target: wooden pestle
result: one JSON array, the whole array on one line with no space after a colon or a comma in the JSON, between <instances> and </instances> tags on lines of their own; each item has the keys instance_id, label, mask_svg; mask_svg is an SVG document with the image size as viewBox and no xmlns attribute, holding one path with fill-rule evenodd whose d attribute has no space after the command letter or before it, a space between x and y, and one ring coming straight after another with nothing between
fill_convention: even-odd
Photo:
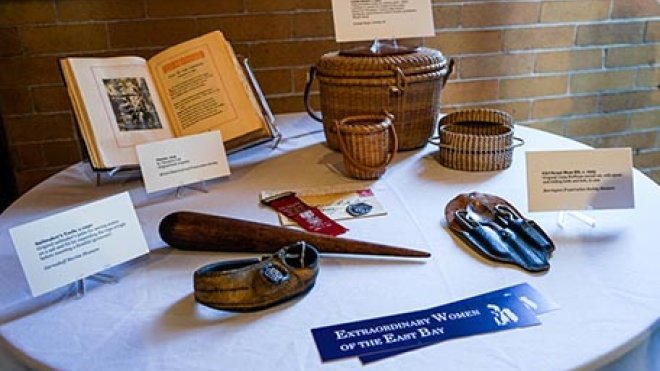
<instances>
[{"instance_id":1,"label":"wooden pestle","mask_svg":"<svg viewBox=\"0 0 660 371\"><path fill-rule=\"evenodd\" d=\"M183 250L201 251L273 253L285 246L300 241L304 241L313 245L322 253L373 255L379 255L422 258L431 256L428 252L367 242L316 234L288 228L232 218L194 212L175 212L168 215L161 220L159 227L159 233L164 242L172 247Z\"/></svg>"}]
</instances>

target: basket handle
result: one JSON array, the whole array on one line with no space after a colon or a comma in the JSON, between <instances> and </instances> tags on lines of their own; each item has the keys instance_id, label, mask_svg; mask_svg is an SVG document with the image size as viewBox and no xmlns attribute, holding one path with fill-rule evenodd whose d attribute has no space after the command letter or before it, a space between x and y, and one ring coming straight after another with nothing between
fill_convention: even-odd
<instances>
[{"instance_id":1,"label":"basket handle","mask_svg":"<svg viewBox=\"0 0 660 371\"><path fill-rule=\"evenodd\" d=\"M512 139L515 141L518 141L518 143L510 145L510 149L513 149L521 146L525 144L525 143L524 139L517 137L514 136Z\"/></svg>"},{"instance_id":2,"label":"basket handle","mask_svg":"<svg viewBox=\"0 0 660 371\"><path fill-rule=\"evenodd\" d=\"M427 142L433 145L440 146L440 136L433 136L428 139Z\"/></svg>"},{"instance_id":3,"label":"basket handle","mask_svg":"<svg viewBox=\"0 0 660 371\"><path fill-rule=\"evenodd\" d=\"M399 95L404 94L407 83L406 76L402 69L398 66L395 66L393 69L395 80L395 84L389 87L390 92L395 95Z\"/></svg>"},{"instance_id":4,"label":"basket handle","mask_svg":"<svg viewBox=\"0 0 660 371\"><path fill-rule=\"evenodd\" d=\"M316 75L317 69L316 67L312 65L307 75L307 81L305 85L304 92L304 103L306 111L310 117L319 122L323 122L322 118L315 113L311 106L309 99L310 92L313 81Z\"/></svg>"},{"instance_id":5,"label":"basket handle","mask_svg":"<svg viewBox=\"0 0 660 371\"><path fill-rule=\"evenodd\" d=\"M398 150L398 138L396 134L394 126L391 122L391 114L387 114L388 119L390 122L388 129L390 136L390 146L387 157L382 164L371 166L364 165L357 162L346 149L346 145L340 131L341 122L339 120L335 120L335 126L340 150L349 162L354 166L364 171L376 171L392 162L395 154Z\"/></svg>"},{"instance_id":6,"label":"basket handle","mask_svg":"<svg viewBox=\"0 0 660 371\"><path fill-rule=\"evenodd\" d=\"M442 80L442 84L443 88L445 86L448 79L452 72L453 72L455 63L454 59L452 59L450 58L448 66L447 73L443 76Z\"/></svg>"},{"instance_id":7,"label":"basket handle","mask_svg":"<svg viewBox=\"0 0 660 371\"><path fill-rule=\"evenodd\" d=\"M482 151L485 152L493 152L505 150L512 150L525 144L525 142L522 138L516 137L512 137L512 141L516 141L519 143L514 143L504 148L492 151ZM435 138L432 138L427 141L430 143L436 145L441 148L451 149L453 150L464 151L464 149L449 145L440 143L439 138L439 137ZM438 142L437 143L431 140L438 140ZM471 151L469 152L473 152L475 151Z\"/></svg>"}]
</instances>

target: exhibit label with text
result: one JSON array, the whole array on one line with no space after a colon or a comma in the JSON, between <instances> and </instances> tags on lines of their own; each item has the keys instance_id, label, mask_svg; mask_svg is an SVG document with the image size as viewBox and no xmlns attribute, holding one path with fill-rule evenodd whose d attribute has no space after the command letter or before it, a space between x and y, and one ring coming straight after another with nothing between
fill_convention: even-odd
<instances>
[{"instance_id":1,"label":"exhibit label with text","mask_svg":"<svg viewBox=\"0 0 660 371\"><path fill-rule=\"evenodd\" d=\"M9 231L25 274L33 296L37 296L147 253L148 247L128 192L116 195L15 227Z\"/></svg>"},{"instance_id":2,"label":"exhibit label with text","mask_svg":"<svg viewBox=\"0 0 660 371\"><path fill-rule=\"evenodd\" d=\"M559 151L535 151L526 153L529 211L560 211L598 209L619 209L634 208L634 202L632 168L632 156L630 148L608 148L602 149Z\"/></svg>"}]
</instances>

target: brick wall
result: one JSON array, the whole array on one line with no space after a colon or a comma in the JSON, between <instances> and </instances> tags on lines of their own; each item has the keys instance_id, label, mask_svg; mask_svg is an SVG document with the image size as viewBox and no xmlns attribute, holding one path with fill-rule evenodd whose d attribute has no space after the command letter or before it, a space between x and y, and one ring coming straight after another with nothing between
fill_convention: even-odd
<instances>
[{"instance_id":1,"label":"brick wall","mask_svg":"<svg viewBox=\"0 0 660 371\"><path fill-rule=\"evenodd\" d=\"M512 113L519 123L570 137L597 147L630 146L634 148L634 165L660 182L660 96L659 92L660 6L656 0L474 0L468 1L432 0L437 36L423 40L425 45L438 49L457 62L457 67L443 94L443 111L469 107L495 107ZM274 113L303 111L302 92L308 68L321 54L339 48L334 41L330 0L186 0L5 0L0 3L0 107L18 191L23 192L53 173L80 160L81 154L70 107L55 60L63 56L110 56L131 54L148 57L168 46L214 29L221 29L240 54L248 56Z\"/></svg>"}]
</instances>

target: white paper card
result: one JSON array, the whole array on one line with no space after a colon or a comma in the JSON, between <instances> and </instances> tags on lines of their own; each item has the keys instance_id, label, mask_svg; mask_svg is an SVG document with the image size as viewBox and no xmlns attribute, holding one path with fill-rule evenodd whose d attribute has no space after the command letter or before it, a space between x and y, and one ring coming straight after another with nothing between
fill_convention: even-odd
<instances>
[{"instance_id":1,"label":"white paper card","mask_svg":"<svg viewBox=\"0 0 660 371\"><path fill-rule=\"evenodd\" d=\"M634 200L632 170L632 154L630 148L612 148L607 149L572 150L568 151L535 151L526 153L528 196L529 211L553 211L599 209L619 209L634 208Z\"/></svg>"},{"instance_id":2,"label":"white paper card","mask_svg":"<svg viewBox=\"0 0 660 371\"><path fill-rule=\"evenodd\" d=\"M345 0L332 0L333 14L336 38L337 42L364 41L364 40L409 38L431 36L435 35L431 0L392 0L386 1L372 0L349 1Z\"/></svg>"},{"instance_id":3,"label":"white paper card","mask_svg":"<svg viewBox=\"0 0 660 371\"><path fill-rule=\"evenodd\" d=\"M220 131L209 132L138 145L136 148L144 182L147 194L165 189L182 186L229 175L230 171Z\"/></svg>"},{"instance_id":4,"label":"white paper card","mask_svg":"<svg viewBox=\"0 0 660 371\"><path fill-rule=\"evenodd\" d=\"M9 230L13 242L33 296L37 296L137 257L149 253L148 246L142 231L129 194L125 192L110 197L15 227Z\"/></svg>"},{"instance_id":5,"label":"white paper card","mask_svg":"<svg viewBox=\"0 0 660 371\"><path fill-rule=\"evenodd\" d=\"M280 190L265 190L260 193L260 198L262 199L286 192L294 192L299 199L309 206L316 207L324 214L334 221L368 217L386 215L387 212L370 187L370 183L355 183L308 188L304 188ZM280 213L278 213L281 224L287 226L294 225L298 223ZM347 211L350 205L359 205L362 212L352 214Z\"/></svg>"}]
</instances>

